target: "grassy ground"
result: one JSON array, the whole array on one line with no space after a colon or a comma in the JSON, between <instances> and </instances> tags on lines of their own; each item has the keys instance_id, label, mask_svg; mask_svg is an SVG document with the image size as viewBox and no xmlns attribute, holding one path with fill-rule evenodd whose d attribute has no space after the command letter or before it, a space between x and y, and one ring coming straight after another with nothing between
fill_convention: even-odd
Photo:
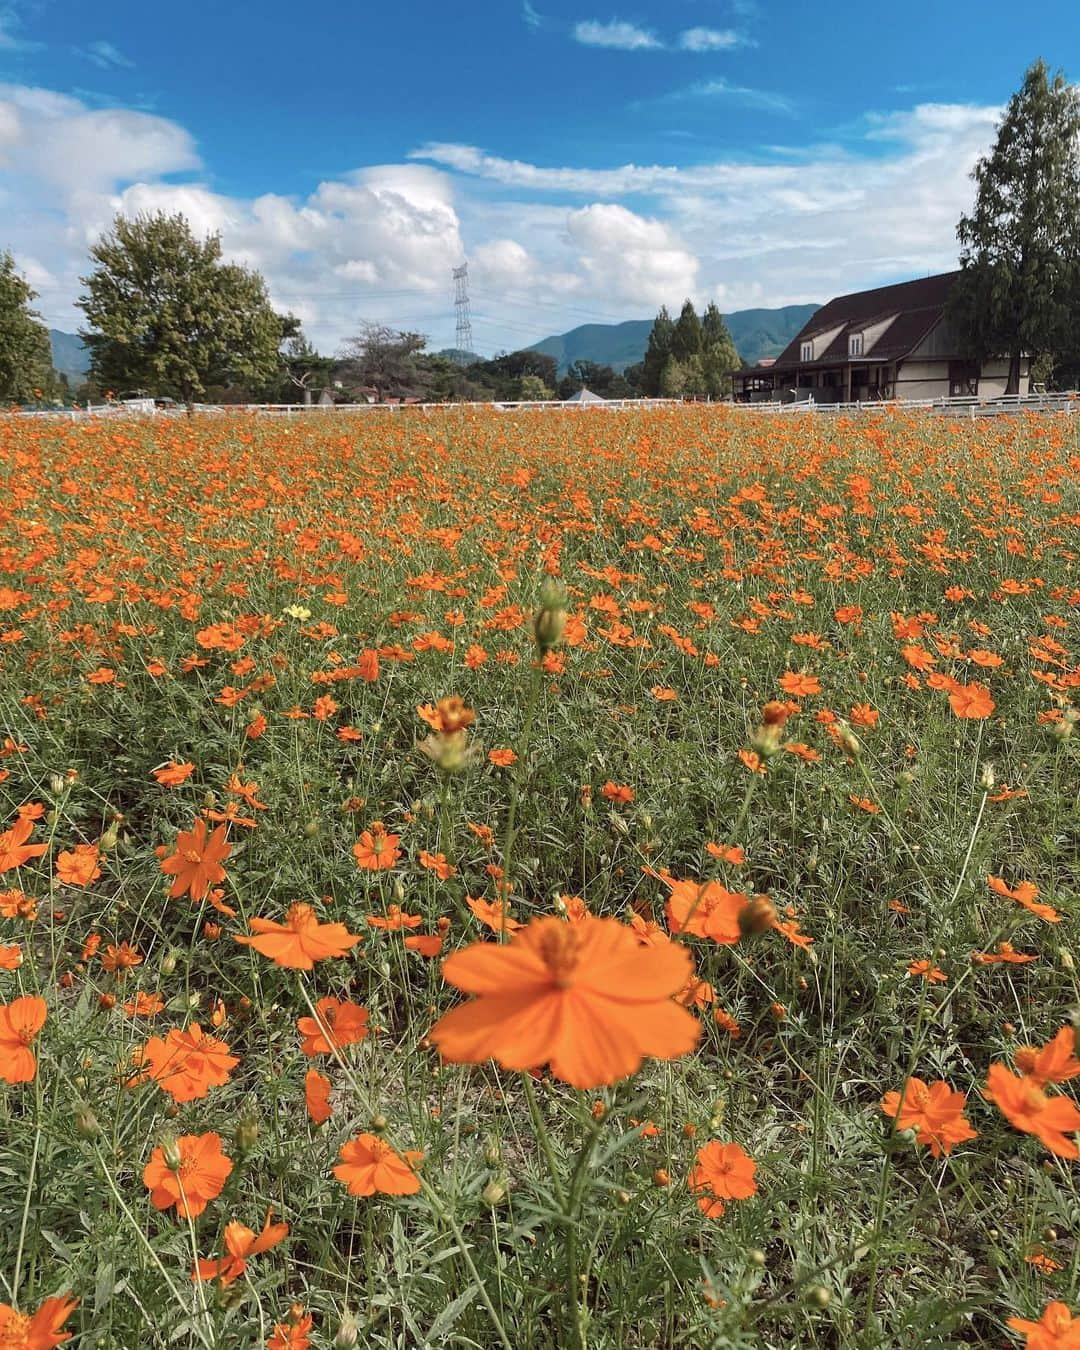
<instances>
[{"instance_id":1,"label":"grassy ground","mask_svg":"<svg viewBox=\"0 0 1080 1350\"><path fill-rule=\"evenodd\" d=\"M1074 967L1080 857L1076 634L1080 459L1073 418L758 421L712 409L638 413L479 415L0 426L0 830L29 802L43 806L28 842L49 847L0 876L0 1004L38 995L48 1005L32 1080L0 1085L0 1298L31 1314L48 1295L78 1298L67 1324L77 1346L304 1346L867 1347L1023 1344L1005 1321L1080 1299L1080 1203L1074 1167L982 1097L989 1066L1053 1038L1080 1002ZM697 966L698 1049L591 1092L486 1064L441 1064L427 1033L460 996L406 936L444 936L443 955L497 935L466 902L498 899L503 868L518 921L584 906L594 915L666 923L667 876L769 897L784 924L730 945L682 934ZM198 1218L155 1207L142 1173L154 1149L212 1131L233 1169ZM233 938L302 901L364 941L307 972L286 969ZM146 1041L197 1022L238 1060L192 1101L135 1078ZM962 1092L974 1137L937 1158L880 1108L912 1075ZM331 1173L343 1144L362 1132L424 1155L416 1194L356 1197ZM231 844L218 894L172 898L161 865L203 812ZM711 1219L687 1184L698 1149L734 1141L756 1162L756 1193ZM416 747L432 730L416 710L456 694L475 712L468 763L447 775ZM194 1260L218 1259L229 1220L259 1231L269 1208L289 1233L230 1283L191 1280ZM296 1022L328 995L363 1005L371 1031L336 1054L304 1055ZM565 584L570 622L541 670L531 627L545 574ZM389 867L360 868L352 848L377 820L401 841ZM310 1069L330 1080L331 1119L315 1125L304 1105ZM987 884L990 876L1031 902L1031 882L1056 923ZM979 964L1004 941L1035 961ZM770 699L788 719L769 739L758 731ZM150 1016L125 1012L139 992L162 1006ZM0 1074L15 1053L0 1024ZM420 922L395 929L393 905Z\"/></svg>"}]
</instances>

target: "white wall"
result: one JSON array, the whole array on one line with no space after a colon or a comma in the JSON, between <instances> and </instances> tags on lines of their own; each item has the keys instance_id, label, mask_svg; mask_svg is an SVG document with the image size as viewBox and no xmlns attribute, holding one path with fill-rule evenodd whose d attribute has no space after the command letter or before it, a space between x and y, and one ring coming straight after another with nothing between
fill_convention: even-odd
<instances>
[{"instance_id":1,"label":"white wall","mask_svg":"<svg viewBox=\"0 0 1080 1350\"><path fill-rule=\"evenodd\" d=\"M894 387L895 395L900 400L943 398L949 396L948 361L913 360L901 362Z\"/></svg>"}]
</instances>

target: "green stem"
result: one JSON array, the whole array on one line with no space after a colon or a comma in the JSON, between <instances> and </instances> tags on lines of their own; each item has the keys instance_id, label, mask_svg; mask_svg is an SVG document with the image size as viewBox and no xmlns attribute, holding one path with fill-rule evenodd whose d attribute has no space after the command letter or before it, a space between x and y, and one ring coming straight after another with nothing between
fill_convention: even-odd
<instances>
[{"instance_id":1,"label":"green stem","mask_svg":"<svg viewBox=\"0 0 1080 1350\"><path fill-rule=\"evenodd\" d=\"M518 832L517 815L524 780L528 770L528 755L543 674L540 664L536 662L533 666L532 675L528 692L523 728L517 751L517 761L512 782L510 803L502 852L503 864L503 879L505 886L501 940L506 940L505 918L509 899L509 888L512 883L512 871L513 851Z\"/></svg>"}]
</instances>

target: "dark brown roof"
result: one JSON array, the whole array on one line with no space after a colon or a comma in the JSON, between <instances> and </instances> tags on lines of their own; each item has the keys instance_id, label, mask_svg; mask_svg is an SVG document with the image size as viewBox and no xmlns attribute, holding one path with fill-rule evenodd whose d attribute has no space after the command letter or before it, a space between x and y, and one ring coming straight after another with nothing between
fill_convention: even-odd
<instances>
[{"instance_id":1,"label":"dark brown roof","mask_svg":"<svg viewBox=\"0 0 1080 1350\"><path fill-rule=\"evenodd\" d=\"M788 368L857 363L886 363L905 357L917 346L941 318L947 298L959 272L947 273L851 294L833 299L815 313L799 333L776 359L773 370ZM848 336L892 316L896 317L865 356L851 358L848 354ZM802 342L837 328L841 329L822 354L810 363L799 360Z\"/></svg>"}]
</instances>

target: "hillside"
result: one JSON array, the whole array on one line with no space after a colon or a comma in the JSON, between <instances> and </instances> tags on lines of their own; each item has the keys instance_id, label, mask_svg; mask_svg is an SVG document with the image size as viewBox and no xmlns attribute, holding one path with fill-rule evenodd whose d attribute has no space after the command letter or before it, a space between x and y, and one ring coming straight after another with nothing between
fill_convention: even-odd
<instances>
[{"instance_id":1,"label":"hillside","mask_svg":"<svg viewBox=\"0 0 1080 1350\"><path fill-rule=\"evenodd\" d=\"M562 374L575 360L589 360L621 370L643 359L653 319L645 319L613 324L586 324L559 335L548 337L529 348L554 357ZM760 308L734 312L723 316L742 359L749 364L779 353L819 307L815 303L771 309Z\"/></svg>"},{"instance_id":2,"label":"hillside","mask_svg":"<svg viewBox=\"0 0 1080 1350\"><path fill-rule=\"evenodd\" d=\"M53 364L58 373L66 375L73 386L82 383L89 368L89 354L78 336L50 328L49 333Z\"/></svg>"}]
</instances>

